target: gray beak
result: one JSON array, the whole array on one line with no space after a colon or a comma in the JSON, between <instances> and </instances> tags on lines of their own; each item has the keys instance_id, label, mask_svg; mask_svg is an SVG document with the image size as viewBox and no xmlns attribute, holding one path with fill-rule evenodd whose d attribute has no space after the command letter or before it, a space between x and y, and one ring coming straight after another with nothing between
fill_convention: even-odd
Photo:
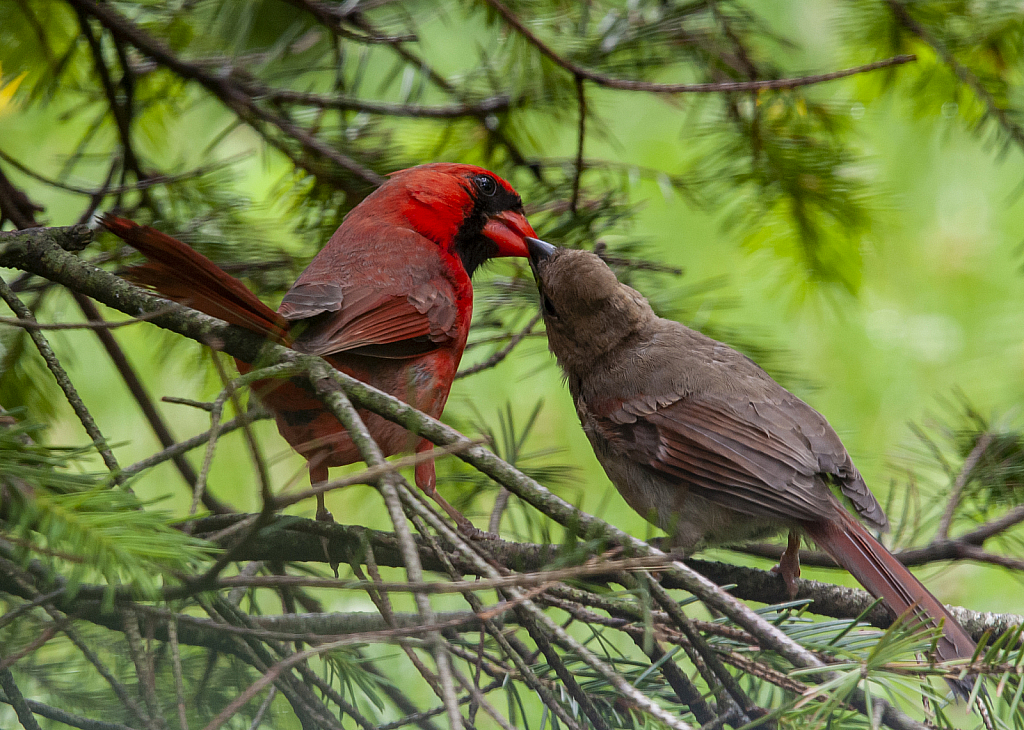
<instances>
[{"instance_id":1,"label":"gray beak","mask_svg":"<svg viewBox=\"0 0 1024 730\"><path fill-rule=\"evenodd\" d=\"M556 247L540 239L528 237L525 239L531 263L535 264L545 260L551 256L555 251Z\"/></svg>"}]
</instances>

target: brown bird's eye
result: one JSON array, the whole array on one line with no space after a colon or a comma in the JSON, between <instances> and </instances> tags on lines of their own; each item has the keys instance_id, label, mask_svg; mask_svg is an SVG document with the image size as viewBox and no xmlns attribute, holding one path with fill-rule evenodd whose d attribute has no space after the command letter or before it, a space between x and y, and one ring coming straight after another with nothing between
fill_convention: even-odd
<instances>
[{"instance_id":1,"label":"brown bird's eye","mask_svg":"<svg viewBox=\"0 0 1024 730\"><path fill-rule=\"evenodd\" d=\"M480 175L474 178L475 185L483 195L492 196L497 192L497 183L492 177L485 175Z\"/></svg>"}]
</instances>

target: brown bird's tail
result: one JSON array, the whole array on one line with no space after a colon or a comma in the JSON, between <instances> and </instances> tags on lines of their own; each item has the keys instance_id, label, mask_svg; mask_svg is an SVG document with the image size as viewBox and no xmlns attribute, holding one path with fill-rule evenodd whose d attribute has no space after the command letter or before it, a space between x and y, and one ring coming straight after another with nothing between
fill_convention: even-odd
<instances>
[{"instance_id":1,"label":"brown bird's tail","mask_svg":"<svg viewBox=\"0 0 1024 730\"><path fill-rule=\"evenodd\" d=\"M973 657L976 647L975 642L945 608L905 566L901 563L865 529L862 524L836 502L836 520L823 520L806 526L806 531L816 544L852 575L875 597L884 599L890 611L899 617L912 608L924 624L937 627L942 621L942 635L937 644L937 656L942 660ZM973 683L969 678L964 681L949 681L950 685L956 693L964 697L969 695Z\"/></svg>"},{"instance_id":2,"label":"brown bird's tail","mask_svg":"<svg viewBox=\"0 0 1024 730\"><path fill-rule=\"evenodd\" d=\"M170 299L282 343L286 341L287 322L265 304L240 281L225 272L210 260L187 245L159 231L116 216L105 215L99 220L103 225L149 259L147 263L130 268L126 277L133 282L151 289Z\"/></svg>"}]
</instances>

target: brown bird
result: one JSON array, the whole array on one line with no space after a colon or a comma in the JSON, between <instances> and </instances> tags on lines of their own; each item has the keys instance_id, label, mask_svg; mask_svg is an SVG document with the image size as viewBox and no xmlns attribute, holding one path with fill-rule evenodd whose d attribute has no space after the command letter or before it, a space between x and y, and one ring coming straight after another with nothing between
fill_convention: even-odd
<instances>
[{"instance_id":1,"label":"brown bird","mask_svg":"<svg viewBox=\"0 0 1024 730\"><path fill-rule=\"evenodd\" d=\"M831 488L836 487L866 523L885 531L888 520L833 429L822 415L774 381L764 370L739 352L677 322L657 317L642 294L623 284L600 258L587 251L562 249L529 238L530 259L538 284L549 346L564 373L582 425L602 466L628 504L646 519L665 530L687 554L706 546L735 543L790 531L789 546L779 565L791 593L795 593L800 533L805 534L898 616L913 608L925 624L943 627L936 654L943 660L973 656L975 643L942 604L848 512ZM968 683L950 683L962 695Z\"/></svg>"},{"instance_id":2,"label":"brown bird","mask_svg":"<svg viewBox=\"0 0 1024 730\"><path fill-rule=\"evenodd\" d=\"M153 229L113 216L103 217L102 224L146 256L150 261L129 270L128 277L168 298L250 330L300 352L321 355L337 369L396 396L432 416L440 417L467 341L472 314L473 291L470 276L487 259L505 256L526 257L525 237L536 235L524 215L520 197L506 181L485 169L465 164L435 163L399 171L356 206L288 292L276 312L261 301L246 286L182 242ZM360 461L360 454L345 428L317 398L302 377L289 380L256 381L252 386L275 415L280 433L308 462L312 484L327 481L328 468ZM397 424L364 410L358 412L385 456L409 450L429 451L433 445ZM436 492L433 461L422 461L415 469L416 482L470 535L480 532ZM331 520L321 493L318 497L317 520ZM251 370L251 363L236 361L242 373Z\"/></svg>"}]
</instances>

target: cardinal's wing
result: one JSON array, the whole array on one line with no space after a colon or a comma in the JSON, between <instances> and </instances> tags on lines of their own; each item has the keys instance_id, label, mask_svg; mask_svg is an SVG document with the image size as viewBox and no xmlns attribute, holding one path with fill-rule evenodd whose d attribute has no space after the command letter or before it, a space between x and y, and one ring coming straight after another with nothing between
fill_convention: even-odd
<instances>
[{"instance_id":1,"label":"cardinal's wing","mask_svg":"<svg viewBox=\"0 0 1024 730\"><path fill-rule=\"evenodd\" d=\"M763 395L751 397L740 393L650 397L599 404L591 414L592 426L620 453L667 477L677 479L709 500L746 514L813 520L833 514L827 481L836 483L865 519L882 528L886 523L884 513L867 487L839 439L827 421L811 407L777 385Z\"/></svg>"},{"instance_id":2,"label":"cardinal's wing","mask_svg":"<svg viewBox=\"0 0 1024 730\"><path fill-rule=\"evenodd\" d=\"M468 318L468 311L461 318L456 278L461 274L468 288L469 281L464 271L452 268L439 255L436 245L411 231L398 229L389 236L388 246L374 252L350 248L330 252L314 261L283 299L278 313L291 323L292 347L298 351L320 355L350 352L384 358L403 358L414 357L451 344L459 338L463 320Z\"/></svg>"}]
</instances>

